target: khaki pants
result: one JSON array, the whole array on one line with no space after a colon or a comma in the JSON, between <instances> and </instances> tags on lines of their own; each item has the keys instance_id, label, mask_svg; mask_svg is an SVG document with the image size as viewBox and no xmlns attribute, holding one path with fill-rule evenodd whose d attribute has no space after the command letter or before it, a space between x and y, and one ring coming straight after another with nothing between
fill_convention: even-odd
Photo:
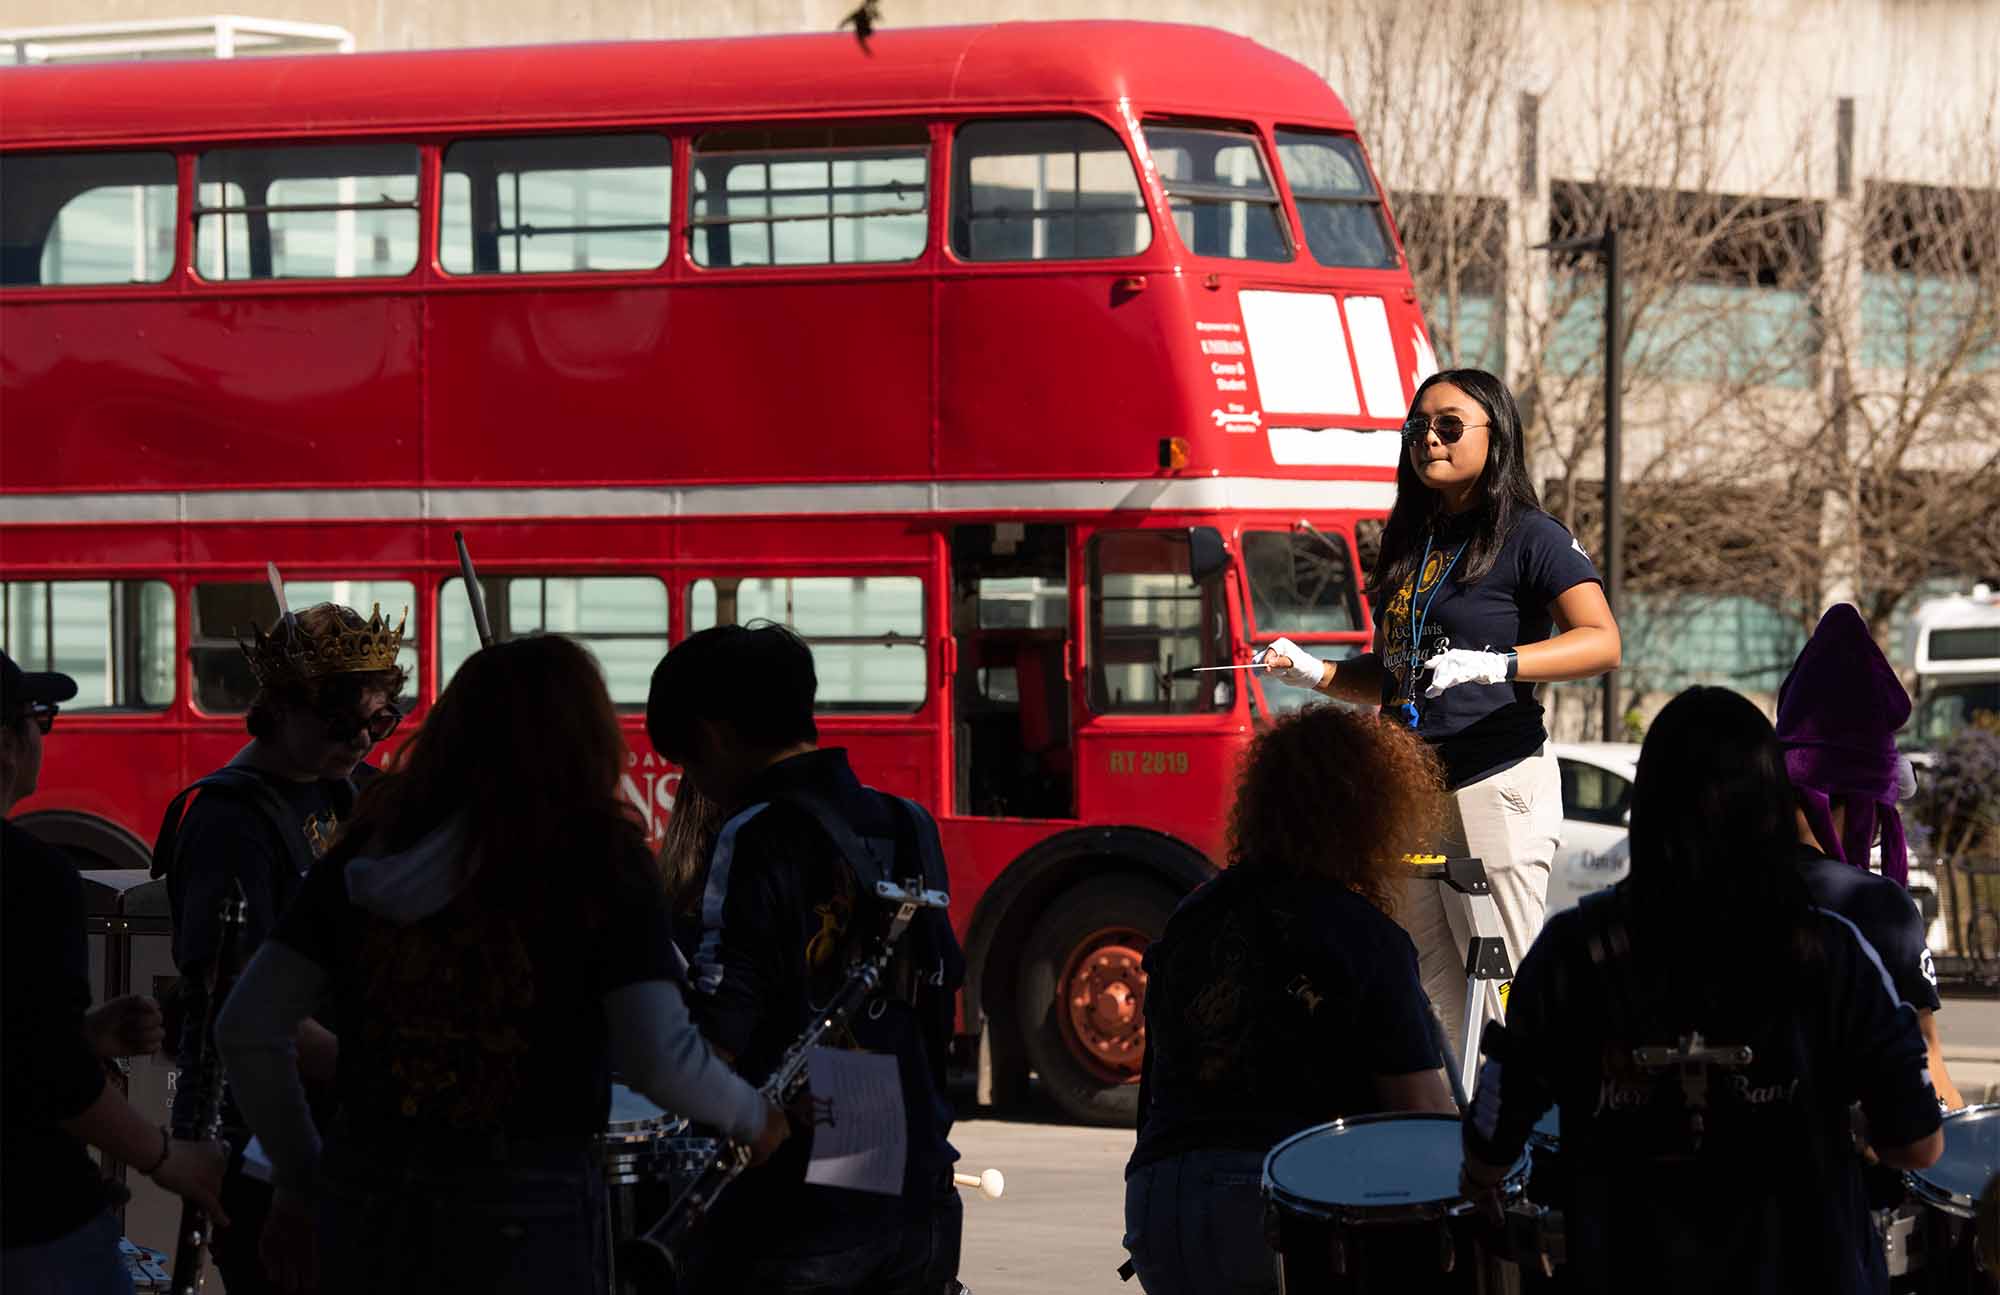
<instances>
[{"instance_id":1,"label":"khaki pants","mask_svg":"<svg viewBox=\"0 0 2000 1295\"><path fill-rule=\"evenodd\" d=\"M1451 792L1445 827L1433 849L1450 857L1479 857L1488 873L1511 964L1516 968L1542 926L1551 864L1560 839L1562 816L1560 777L1557 762L1546 748L1510 768ZM1454 1052L1460 1047L1466 1011L1466 953L1471 930L1467 898L1437 881L1410 881L1397 916L1417 947L1422 982ZM1488 1020L1502 1019L1498 982L1488 982Z\"/></svg>"}]
</instances>

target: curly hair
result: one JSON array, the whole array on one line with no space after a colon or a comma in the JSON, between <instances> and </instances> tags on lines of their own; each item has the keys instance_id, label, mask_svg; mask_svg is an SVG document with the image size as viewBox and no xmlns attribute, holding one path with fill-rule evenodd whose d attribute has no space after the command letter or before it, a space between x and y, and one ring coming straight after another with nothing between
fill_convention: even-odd
<instances>
[{"instance_id":1,"label":"curly hair","mask_svg":"<svg viewBox=\"0 0 2000 1295\"><path fill-rule=\"evenodd\" d=\"M1400 891L1404 855L1422 849L1443 823L1444 793L1440 769L1430 748L1414 735L1368 712L1322 703L1280 718L1252 741L1244 754L1229 826L1229 866L1287 876L1324 876L1347 886L1385 913L1393 913Z\"/></svg>"}]
</instances>

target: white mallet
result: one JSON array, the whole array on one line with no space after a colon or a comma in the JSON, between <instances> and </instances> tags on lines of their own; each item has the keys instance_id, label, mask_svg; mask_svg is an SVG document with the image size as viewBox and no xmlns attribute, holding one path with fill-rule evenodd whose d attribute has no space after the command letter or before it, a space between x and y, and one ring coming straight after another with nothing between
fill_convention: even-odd
<instances>
[{"instance_id":1,"label":"white mallet","mask_svg":"<svg viewBox=\"0 0 2000 1295\"><path fill-rule=\"evenodd\" d=\"M955 1185L961 1188L976 1188L989 1199L999 1199L1003 1194L1005 1187L1005 1178L999 1169L989 1168L976 1176L963 1173L954 1173L953 1177Z\"/></svg>"}]
</instances>

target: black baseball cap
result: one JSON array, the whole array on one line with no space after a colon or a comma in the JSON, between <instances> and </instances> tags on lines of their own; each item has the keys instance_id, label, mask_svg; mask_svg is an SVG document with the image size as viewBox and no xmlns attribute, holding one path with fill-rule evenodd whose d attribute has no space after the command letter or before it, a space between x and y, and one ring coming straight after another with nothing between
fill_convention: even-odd
<instances>
[{"instance_id":1,"label":"black baseball cap","mask_svg":"<svg viewBox=\"0 0 2000 1295\"><path fill-rule=\"evenodd\" d=\"M72 699L77 693L77 685L71 677L57 672L24 672L6 652L0 652L0 716L11 717L32 704L58 704Z\"/></svg>"}]
</instances>

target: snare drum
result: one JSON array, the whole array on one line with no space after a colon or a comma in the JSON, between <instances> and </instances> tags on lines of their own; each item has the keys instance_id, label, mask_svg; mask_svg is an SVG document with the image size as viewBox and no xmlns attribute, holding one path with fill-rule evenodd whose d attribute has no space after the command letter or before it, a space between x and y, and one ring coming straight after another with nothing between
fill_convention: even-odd
<instances>
[{"instance_id":1,"label":"snare drum","mask_svg":"<svg viewBox=\"0 0 2000 1295\"><path fill-rule=\"evenodd\" d=\"M2000 1168L2000 1102L1971 1106L1947 1113L1943 1120L1944 1148L1939 1160L1927 1169L1906 1172L1905 1180L1912 1198L1923 1207L1911 1230L1908 1246L1913 1259L1908 1270L1921 1272L1921 1283L1910 1289L1946 1291L1981 1289L1974 1276L1985 1268L1979 1259L1976 1214L1978 1201Z\"/></svg>"},{"instance_id":2,"label":"snare drum","mask_svg":"<svg viewBox=\"0 0 2000 1295\"><path fill-rule=\"evenodd\" d=\"M1300 1132L1275 1146L1264 1161L1263 1187L1273 1248L1279 1253L1283 1288L1290 1295L1316 1295L1320 1292L1469 1292L1481 1289L1481 1269L1487 1261L1469 1226L1473 1205L1458 1192L1463 1153L1459 1118L1442 1114L1379 1114L1340 1120ZM1499 1188L1504 1203L1519 1198L1528 1171L1525 1156Z\"/></svg>"}]
</instances>

